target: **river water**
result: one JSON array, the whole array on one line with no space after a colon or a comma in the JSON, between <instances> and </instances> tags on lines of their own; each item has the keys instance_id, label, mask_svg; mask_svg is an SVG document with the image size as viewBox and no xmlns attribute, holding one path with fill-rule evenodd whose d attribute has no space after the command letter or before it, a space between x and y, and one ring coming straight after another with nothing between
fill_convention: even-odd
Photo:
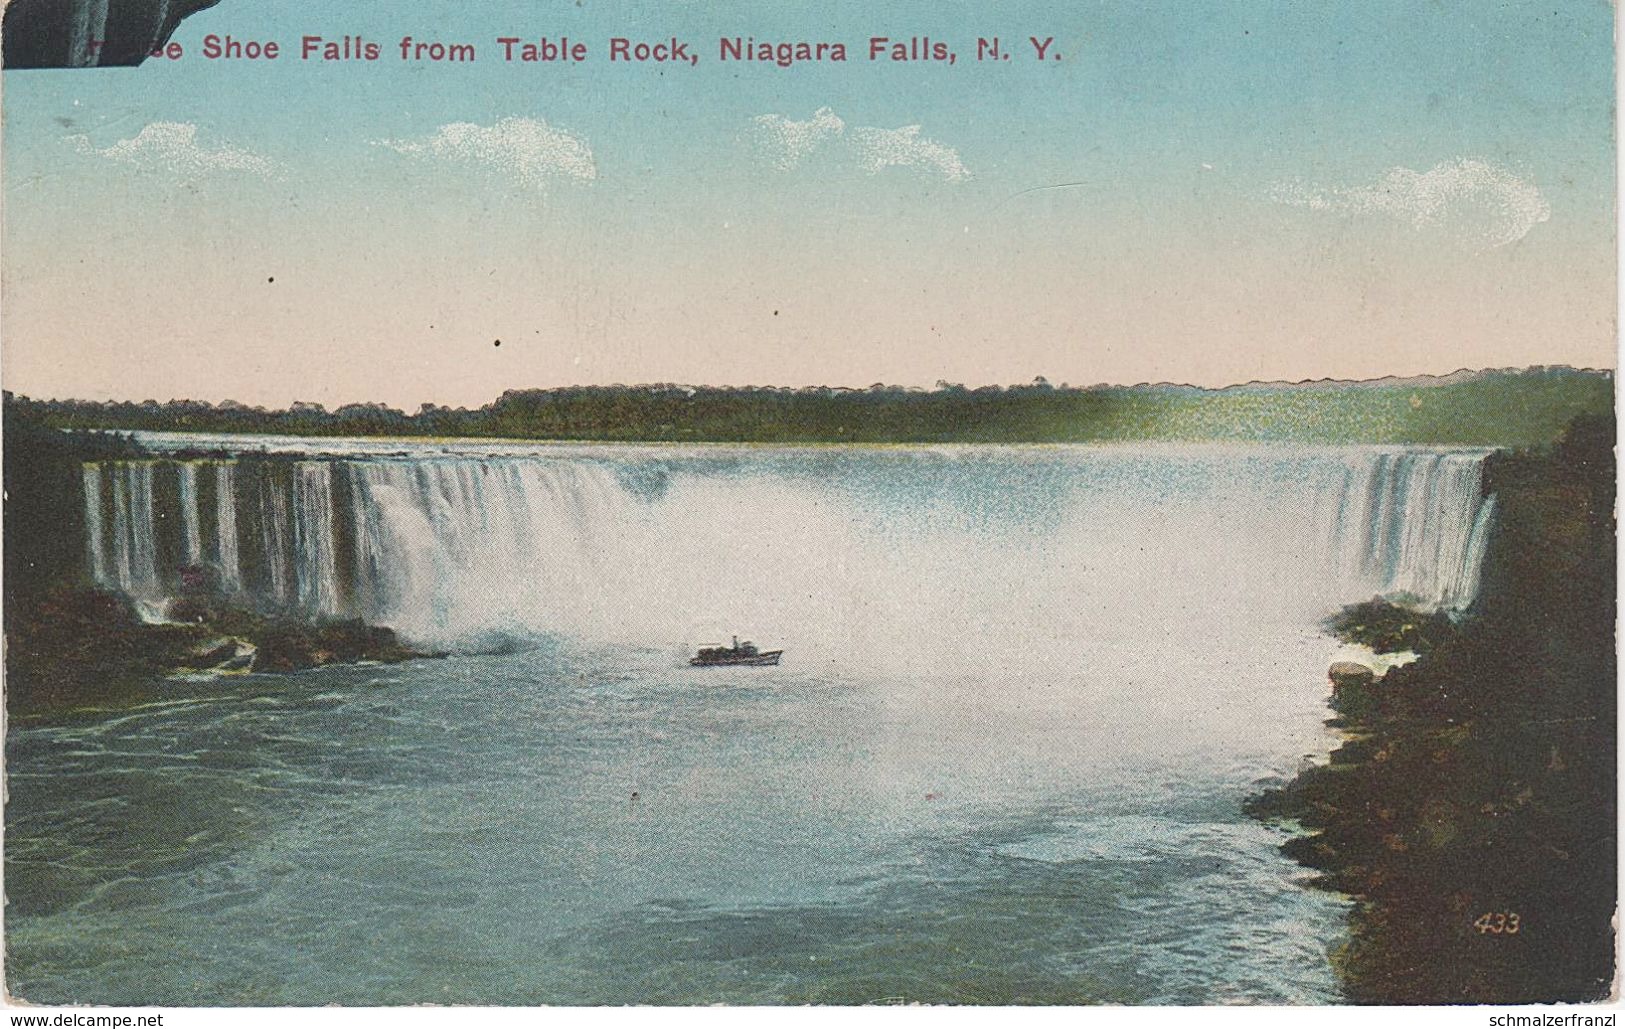
<instances>
[{"instance_id":1,"label":"river water","mask_svg":"<svg viewBox=\"0 0 1625 1029\"><path fill-rule=\"evenodd\" d=\"M1303 886L1304 872L1277 852L1283 833L1243 817L1242 799L1327 750L1325 667L1339 647L1316 627L1336 606L1396 587L1444 606L1470 601L1490 507L1477 496L1479 452L1273 448L638 448L231 440L230 458L193 459L189 440L148 440L177 457L87 467L87 569L159 609L175 559L234 562L219 577L252 601L322 614L365 614L451 656L396 665L162 680L144 706L11 726L6 743L7 978L12 994L40 1003L284 1004L1085 1003L1317 1003L1339 999L1327 953L1340 942L1346 902ZM685 655L737 632L787 653L779 668L692 669Z\"/></svg>"}]
</instances>

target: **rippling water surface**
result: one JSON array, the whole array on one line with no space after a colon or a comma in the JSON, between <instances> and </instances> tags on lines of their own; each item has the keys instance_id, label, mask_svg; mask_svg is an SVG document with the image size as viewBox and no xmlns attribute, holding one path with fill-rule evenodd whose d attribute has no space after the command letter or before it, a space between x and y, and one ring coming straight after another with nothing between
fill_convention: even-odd
<instances>
[{"instance_id":1,"label":"rippling water surface","mask_svg":"<svg viewBox=\"0 0 1625 1029\"><path fill-rule=\"evenodd\" d=\"M977 700L936 698L922 683L844 683L795 669L689 672L662 653L538 650L522 654L169 685L163 703L67 726L12 729L7 827L9 969L14 993L41 1002L173 1003L638 1003L920 1000L976 1002L1318 1000L1333 996L1323 951L1338 932L1339 905L1293 884L1299 873L1275 852L1278 835L1239 816L1238 799L1297 742L1266 724L1253 739L1206 739L1172 709L1126 720L1103 718L1037 686ZM1215 668L1202 704L1235 703L1239 690L1216 680L1243 670Z\"/></svg>"}]
</instances>

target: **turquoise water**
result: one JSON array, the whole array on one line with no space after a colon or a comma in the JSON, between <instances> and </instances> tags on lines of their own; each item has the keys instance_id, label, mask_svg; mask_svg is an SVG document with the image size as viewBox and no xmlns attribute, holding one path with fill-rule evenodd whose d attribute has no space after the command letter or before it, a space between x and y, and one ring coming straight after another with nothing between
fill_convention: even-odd
<instances>
[{"instance_id":1,"label":"turquoise water","mask_svg":"<svg viewBox=\"0 0 1625 1029\"><path fill-rule=\"evenodd\" d=\"M594 470L536 480L525 504L563 497L548 540L502 541L503 567L487 564L478 533L435 543L434 576L379 577L378 602L414 615L421 640L454 645L449 659L270 676L165 679L142 707L12 726L6 743L7 977L12 993L38 1003L176 1004L1315 1003L1340 999L1327 954L1341 942L1345 901L1304 887L1304 872L1277 852L1284 834L1241 816L1241 801L1328 748L1325 669L1338 647L1315 628L1319 617L1369 586L1323 528L1348 530L1349 454L1253 449L1152 453L1063 449L955 455L894 449L833 455L708 450L691 459L612 449L560 458ZM734 630L787 654L777 669L689 669L684 656ZM393 526L460 524L398 491L376 531L392 548L411 538ZM523 577L535 604L508 604ZM442 463L439 479L481 480Z\"/></svg>"},{"instance_id":2,"label":"turquoise water","mask_svg":"<svg viewBox=\"0 0 1625 1029\"><path fill-rule=\"evenodd\" d=\"M1324 952L1340 930L1341 905L1295 884L1299 872L1276 853L1278 834L1241 818L1236 805L1262 766L1224 753L1156 753L1103 767L1088 752L1122 749L1099 734L1136 731L1039 702L956 716L929 703L783 668L765 672L677 670L662 653L537 652L170 685L164 703L62 727L12 729L7 819L8 971L12 992L35 1002L246 1004L865 1002L892 999L975 1003L1313 1001L1335 998Z\"/></svg>"}]
</instances>

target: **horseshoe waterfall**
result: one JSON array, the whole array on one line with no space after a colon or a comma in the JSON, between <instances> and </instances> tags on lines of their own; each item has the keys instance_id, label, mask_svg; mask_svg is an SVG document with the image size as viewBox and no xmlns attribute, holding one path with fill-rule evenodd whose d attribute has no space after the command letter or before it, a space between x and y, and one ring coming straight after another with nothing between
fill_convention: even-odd
<instances>
[{"instance_id":1,"label":"horseshoe waterfall","mask_svg":"<svg viewBox=\"0 0 1625 1029\"><path fill-rule=\"evenodd\" d=\"M273 645L330 619L364 620L444 658L343 662L281 674L178 668L152 687L149 703L113 718L25 728L11 755L35 770L8 833L42 810L67 828L31 838L36 888L11 896L21 953L46 954L67 933L120 943L101 959L53 978L48 961L31 964L22 984L42 997L175 998L413 1003L867 1002L880 998L1138 1003L1327 1002L1340 995L1327 950L1345 927L1346 899L1303 887L1306 873L1278 850L1289 831L1245 816L1242 800L1330 750L1325 671L1344 646L1321 628L1328 614L1378 594L1451 614L1471 611L1498 505L1485 491L1485 450L1242 445L886 446L582 445L136 434L141 456L82 464L83 575L133 604L164 635L200 634L204 652L230 648L237 623ZM785 654L773 668L690 668L688 657L735 634ZM270 923L299 941L220 962ZM155 929L134 948L116 930L132 903ZM83 855L138 837L151 851L113 852L74 872ZM104 806L109 781L142 803Z\"/></svg>"},{"instance_id":2,"label":"horseshoe waterfall","mask_svg":"<svg viewBox=\"0 0 1625 1029\"><path fill-rule=\"evenodd\" d=\"M818 630L812 644L840 651L965 632L994 641L1051 629L1068 606L1081 618L1111 621L1111 606L1157 615L1173 601L1200 608L1197 584L1216 602L1228 593L1267 605L1296 601L1333 605L1383 593L1432 609L1464 610L1473 600L1495 500L1481 492L1483 452L1406 449L1142 448L914 448L906 457L880 450L706 448L406 447L403 451L305 441L306 453L241 452L90 463L83 467L87 571L98 584L127 593L155 620L177 594L208 589L265 610L389 624L423 642L476 648L493 639L555 634L677 642L712 621L746 618L767 629ZM1014 619L990 607L950 611L943 599L966 574L1000 582L1032 598Z\"/></svg>"}]
</instances>

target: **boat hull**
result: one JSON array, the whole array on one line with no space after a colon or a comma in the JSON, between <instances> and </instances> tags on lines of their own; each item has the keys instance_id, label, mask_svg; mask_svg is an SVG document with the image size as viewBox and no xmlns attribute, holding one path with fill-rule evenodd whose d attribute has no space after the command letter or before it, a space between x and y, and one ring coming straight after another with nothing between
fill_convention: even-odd
<instances>
[{"instance_id":1,"label":"boat hull","mask_svg":"<svg viewBox=\"0 0 1625 1029\"><path fill-rule=\"evenodd\" d=\"M751 656L729 657L712 659L696 657L690 659L689 664L695 667L754 666L778 666L783 651L772 651Z\"/></svg>"}]
</instances>

